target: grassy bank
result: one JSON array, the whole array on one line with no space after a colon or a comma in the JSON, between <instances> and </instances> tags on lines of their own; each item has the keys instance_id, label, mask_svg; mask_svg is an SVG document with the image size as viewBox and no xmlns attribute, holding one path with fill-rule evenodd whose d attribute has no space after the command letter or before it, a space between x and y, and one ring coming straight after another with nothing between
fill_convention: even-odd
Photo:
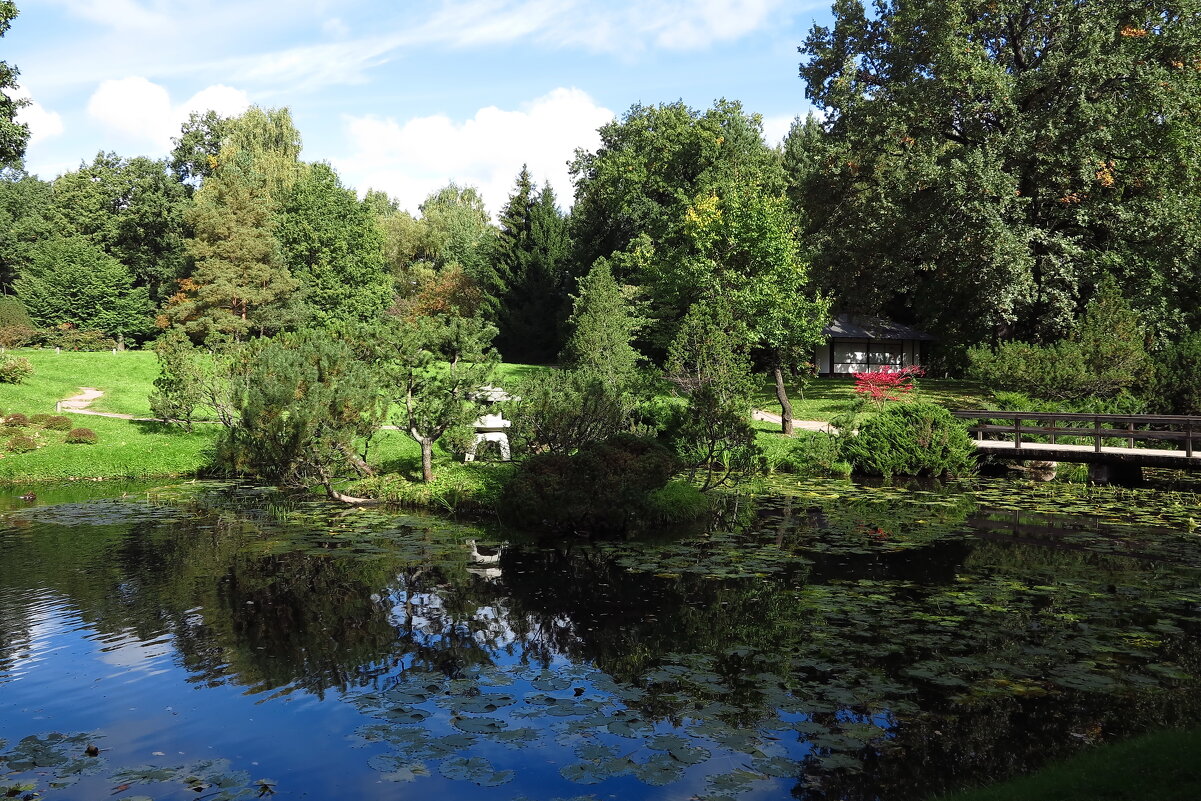
<instances>
[{"instance_id":1,"label":"grassy bank","mask_svg":"<svg viewBox=\"0 0 1201 801\"><path fill-rule=\"evenodd\" d=\"M787 384L794 419L828 421L845 412L856 397L853 378L833 377L812 379L803 388L797 381ZM907 398L935 403L950 409L975 409L988 408L993 396L989 390L977 382L952 379L919 379L917 390ZM757 408L778 414L780 409L776 396L774 383L769 377L761 376L752 401Z\"/></svg>"},{"instance_id":2,"label":"grassy bank","mask_svg":"<svg viewBox=\"0 0 1201 801\"><path fill-rule=\"evenodd\" d=\"M159 370L155 354L149 351L99 352L64 352L56 355L53 350L37 349L23 349L9 352L29 360L34 369L33 375L22 384L0 384L0 409L28 414L54 413L56 402L79 393L82 386L103 390L104 394L89 407L97 411L129 414L144 417L151 416L148 399Z\"/></svg>"},{"instance_id":3,"label":"grassy bank","mask_svg":"<svg viewBox=\"0 0 1201 801\"><path fill-rule=\"evenodd\" d=\"M1101 746L1022 778L949 796L939 796L937 801L1194 801L1201 796L1201 728L1183 731L1175 730L1156 732L1114 744Z\"/></svg>"}]
</instances>

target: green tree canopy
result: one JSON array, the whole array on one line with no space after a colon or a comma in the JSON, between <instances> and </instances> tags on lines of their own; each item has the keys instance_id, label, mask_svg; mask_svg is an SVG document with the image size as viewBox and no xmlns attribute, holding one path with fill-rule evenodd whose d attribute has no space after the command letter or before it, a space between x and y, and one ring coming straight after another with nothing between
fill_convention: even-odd
<instances>
[{"instance_id":1,"label":"green tree canopy","mask_svg":"<svg viewBox=\"0 0 1201 801\"><path fill-rule=\"evenodd\" d=\"M343 322L370 322L380 317L392 302L392 279L385 269L383 258L383 241L374 214L349 190L343 187L330 165L320 163L308 166L293 186L283 206L278 234L286 266L300 285L307 317L322 326Z\"/></svg>"},{"instance_id":2,"label":"green tree canopy","mask_svg":"<svg viewBox=\"0 0 1201 801\"><path fill-rule=\"evenodd\" d=\"M27 125L17 122L15 118L18 110L27 102L11 97L6 90L14 90L19 72L16 67L4 61L0 61L0 168L18 165L23 158L30 133ZM10 0L0 0L0 38L6 33L18 12L14 3Z\"/></svg>"},{"instance_id":3,"label":"green tree canopy","mask_svg":"<svg viewBox=\"0 0 1201 801\"><path fill-rule=\"evenodd\" d=\"M9 289L13 280L29 263L29 252L33 245L56 234L50 213L53 201L51 184L21 171L5 171L0 174L0 292Z\"/></svg>"},{"instance_id":4,"label":"green tree canopy","mask_svg":"<svg viewBox=\"0 0 1201 801\"><path fill-rule=\"evenodd\" d=\"M135 287L132 276L126 267L81 237L60 237L39 242L30 252L30 263L13 285L13 289L36 325L47 328L66 324L81 329L100 330L109 335L142 336L152 330L151 305L145 287Z\"/></svg>"},{"instance_id":5,"label":"green tree canopy","mask_svg":"<svg viewBox=\"0 0 1201 801\"><path fill-rule=\"evenodd\" d=\"M164 162L138 157L129 159L102 152L89 164L60 176L53 183L53 218L56 228L65 234L82 236L125 265L130 271L138 285L147 287L152 299L159 301L175 291L177 281L184 273L185 214L187 198L185 189L170 177Z\"/></svg>"},{"instance_id":6,"label":"green tree canopy","mask_svg":"<svg viewBox=\"0 0 1201 801\"><path fill-rule=\"evenodd\" d=\"M821 169L809 172L800 191L810 230L819 238L817 264L824 280L844 304L872 312L911 306L925 326L953 340L971 342L997 334L1047 342L1063 336L1103 275L1113 273L1156 329L1197 321L1201 300L1198 252L1201 245L1201 154L1196 147L1201 123L1201 73L1195 66L1201 43L1201 7L1193 0L1132 4L1110 0L1082 4L1056 0L879 2L870 14L859 0L837 0L833 28L815 27L801 50L808 96L827 114L827 135L819 145Z\"/></svg>"},{"instance_id":7,"label":"green tree canopy","mask_svg":"<svg viewBox=\"0 0 1201 801\"><path fill-rule=\"evenodd\" d=\"M588 275L580 280L572 314L568 322L570 333L562 355L566 366L601 377L609 390L620 390L628 385L634 377L641 357L631 343L643 321L637 317L606 261L602 259L597 261Z\"/></svg>"}]
</instances>

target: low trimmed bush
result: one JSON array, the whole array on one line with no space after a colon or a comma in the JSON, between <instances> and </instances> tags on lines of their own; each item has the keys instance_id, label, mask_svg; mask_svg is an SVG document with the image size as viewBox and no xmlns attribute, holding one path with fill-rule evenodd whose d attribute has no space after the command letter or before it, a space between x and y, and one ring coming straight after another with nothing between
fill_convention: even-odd
<instances>
[{"instance_id":1,"label":"low trimmed bush","mask_svg":"<svg viewBox=\"0 0 1201 801\"><path fill-rule=\"evenodd\" d=\"M773 435L769 437L761 436L758 441L771 472L822 477L849 475L851 467L842 457L840 441L838 437L823 432L797 431L792 439Z\"/></svg>"},{"instance_id":2,"label":"low trimmed bush","mask_svg":"<svg viewBox=\"0 0 1201 801\"><path fill-rule=\"evenodd\" d=\"M8 356L0 356L0 383L20 384L33 374L34 370L28 359L22 357Z\"/></svg>"},{"instance_id":3,"label":"low trimmed bush","mask_svg":"<svg viewBox=\"0 0 1201 801\"><path fill-rule=\"evenodd\" d=\"M98 440L96 433L90 429L86 428L73 428L66 435L65 442L73 444L95 444Z\"/></svg>"},{"instance_id":4,"label":"low trimmed bush","mask_svg":"<svg viewBox=\"0 0 1201 801\"><path fill-rule=\"evenodd\" d=\"M11 413L4 418L4 424L11 428L22 428L29 425L29 420L24 414L18 413Z\"/></svg>"},{"instance_id":5,"label":"low trimmed bush","mask_svg":"<svg viewBox=\"0 0 1201 801\"><path fill-rule=\"evenodd\" d=\"M37 441L32 437L25 435L18 435L10 438L6 444L6 450L12 453L26 453L36 450L39 446Z\"/></svg>"},{"instance_id":6,"label":"low trimmed bush","mask_svg":"<svg viewBox=\"0 0 1201 801\"><path fill-rule=\"evenodd\" d=\"M44 428L57 431L69 431L72 427L72 422L68 417L61 415L49 415L42 424Z\"/></svg>"},{"instance_id":7,"label":"low trimmed bush","mask_svg":"<svg viewBox=\"0 0 1201 801\"><path fill-rule=\"evenodd\" d=\"M973 473L976 467L976 448L964 425L941 406L927 403L899 403L888 406L879 414L863 423L856 434L846 433L841 437L842 454L858 473L888 477L897 476L920 476L963 475Z\"/></svg>"},{"instance_id":8,"label":"low trimmed bush","mask_svg":"<svg viewBox=\"0 0 1201 801\"><path fill-rule=\"evenodd\" d=\"M34 426L45 427L45 422L52 416L44 413L38 413L40 414L35 414L29 417L29 423Z\"/></svg>"}]
</instances>

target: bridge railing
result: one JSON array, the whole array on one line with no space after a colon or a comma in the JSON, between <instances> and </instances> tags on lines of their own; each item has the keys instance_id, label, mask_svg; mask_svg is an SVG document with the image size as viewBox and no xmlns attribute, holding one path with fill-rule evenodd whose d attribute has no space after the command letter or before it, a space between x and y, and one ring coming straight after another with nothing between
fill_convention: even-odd
<instances>
[{"instance_id":1,"label":"bridge railing","mask_svg":"<svg viewBox=\"0 0 1201 801\"><path fill-rule=\"evenodd\" d=\"M1173 415L1122 415L973 410L951 411L956 418L982 421L969 426L969 432L979 440L989 437L1014 436L1015 448L1022 449L1023 437L1049 438L1050 444L1056 444L1060 438L1091 438L1096 452L1101 452L1105 440L1124 440L1129 448L1136 448L1136 442L1153 443L1162 449L1183 450L1189 459L1201 451L1201 417Z\"/></svg>"}]
</instances>

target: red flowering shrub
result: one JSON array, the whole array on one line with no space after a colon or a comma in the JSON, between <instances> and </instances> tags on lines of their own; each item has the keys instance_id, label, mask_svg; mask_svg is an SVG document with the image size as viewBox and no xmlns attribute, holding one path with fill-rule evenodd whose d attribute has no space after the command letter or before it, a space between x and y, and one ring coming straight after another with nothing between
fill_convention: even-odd
<instances>
[{"instance_id":1,"label":"red flowering shrub","mask_svg":"<svg viewBox=\"0 0 1201 801\"><path fill-rule=\"evenodd\" d=\"M914 379L925 374L921 367L913 366L901 368L887 366L876 369L852 374L856 381L854 392L867 397L877 404L882 404L888 400L898 400L915 388Z\"/></svg>"}]
</instances>

